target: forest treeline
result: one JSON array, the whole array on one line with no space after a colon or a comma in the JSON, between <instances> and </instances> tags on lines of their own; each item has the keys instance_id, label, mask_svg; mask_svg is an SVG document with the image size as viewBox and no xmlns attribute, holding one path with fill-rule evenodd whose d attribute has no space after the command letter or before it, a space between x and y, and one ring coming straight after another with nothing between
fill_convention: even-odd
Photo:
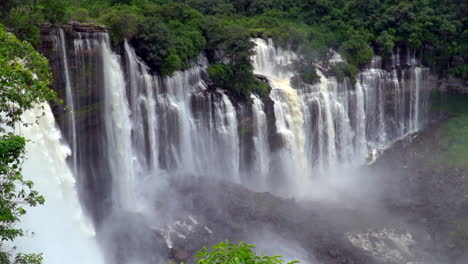
<instances>
[{"instance_id":1,"label":"forest treeline","mask_svg":"<svg viewBox=\"0 0 468 264\"><path fill-rule=\"evenodd\" d=\"M252 91L265 92L266 87L254 78L250 61L254 46L248 39L252 37L273 37L278 45L289 45L303 56L296 68L303 81L310 83L317 81L318 77L314 65L327 60L331 50L339 51L348 62L335 65L334 70L338 77L355 76L359 69L369 62L374 54L389 57L396 46L421 51L423 63L434 68L442 76L449 74L463 79L468 79L468 35L467 24L468 2L461 0L231 0L20 0L3 0L0 5L3 23L20 37L34 44L38 42L39 30L35 25L46 22L57 24L73 21L106 25L109 29L113 42L117 44L124 39L130 40L135 47L138 54L153 69L164 75L171 75L174 71L187 68L192 60L202 52L206 53L212 66L208 71L214 83L245 97Z\"/></svg>"}]
</instances>

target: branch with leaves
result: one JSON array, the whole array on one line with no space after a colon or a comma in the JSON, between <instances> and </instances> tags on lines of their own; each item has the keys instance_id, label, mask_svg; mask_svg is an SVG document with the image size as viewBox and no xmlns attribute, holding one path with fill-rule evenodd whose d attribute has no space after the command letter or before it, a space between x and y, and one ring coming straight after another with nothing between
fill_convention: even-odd
<instances>
[{"instance_id":1,"label":"branch with leaves","mask_svg":"<svg viewBox=\"0 0 468 264\"><path fill-rule=\"evenodd\" d=\"M195 256L197 264L290 264L301 263L297 260L285 263L282 256L278 255L270 256L266 256L263 252L261 255L257 255L254 251L256 247L254 245L245 243L241 241L237 244L230 243L229 241L224 241L226 242L221 242L215 245L210 249L204 246Z\"/></svg>"},{"instance_id":2,"label":"branch with leaves","mask_svg":"<svg viewBox=\"0 0 468 264\"><path fill-rule=\"evenodd\" d=\"M55 92L50 89L51 75L46 58L37 53L29 43L19 41L13 34L5 32L4 28L0 24L0 150L0 264L40 264L43 257L39 254L29 254L15 253L15 248L6 247L5 243L12 244L16 238L24 236L26 232L16 226L26 212L26 207L33 207L44 203L44 197L33 189L33 182L23 178L21 169L25 156L25 147L27 140L16 131L17 124L22 124L21 119L22 114L36 105L56 98Z\"/></svg>"}]
</instances>

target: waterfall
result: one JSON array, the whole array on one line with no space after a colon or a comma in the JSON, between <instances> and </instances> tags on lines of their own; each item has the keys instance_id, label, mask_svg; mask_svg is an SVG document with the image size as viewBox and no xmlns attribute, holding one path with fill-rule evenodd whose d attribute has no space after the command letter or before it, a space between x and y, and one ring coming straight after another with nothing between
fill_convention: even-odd
<instances>
[{"instance_id":1,"label":"waterfall","mask_svg":"<svg viewBox=\"0 0 468 264\"><path fill-rule=\"evenodd\" d=\"M412 98L413 102L411 105L413 106L412 113L410 129L412 131L417 131L419 127L419 118L420 112L419 114L420 108L419 110L420 100L420 82L419 84L421 77L421 70L420 68L416 68L413 74L414 74L414 86L412 94Z\"/></svg>"},{"instance_id":2,"label":"waterfall","mask_svg":"<svg viewBox=\"0 0 468 264\"><path fill-rule=\"evenodd\" d=\"M358 158L362 160L368 155L367 143L366 124L365 98L363 88L360 81L355 84L356 111L355 118L355 131L356 129L355 136L356 134L355 141L355 153Z\"/></svg>"},{"instance_id":3,"label":"waterfall","mask_svg":"<svg viewBox=\"0 0 468 264\"><path fill-rule=\"evenodd\" d=\"M66 85L59 88L66 100L73 103L73 121L60 123L65 131L77 131L63 134L72 147L78 185L82 189L79 193L85 208L93 216L93 220L110 233L124 236L136 226L120 226L121 221L125 224L134 216L155 225L163 218L169 218L155 201L161 189L168 189L170 180L194 175L231 181L257 191L270 191L280 195L310 198L316 190L318 180L335 177L343 169L365 164L376 149L388 147L395 140L424 127L428 117L428 69L419 67L415 58L404 58L398 50L392 57L393 69L383 69L381 58L377 57L357 76L355 84L348 77L341 81L318 71L320 79L316 84L293 87L290 80L295 75L293 64L298 57L291 49L275 46L272 40L255 39L256 53L252 58L255 73L265 76L272 89L268 98L252 94L249 102L237 102L230 97L230 93L210 87L207 78L208 61L202 54L191 62L189 68L164 77L153 73L137 56L130 43L124 41L121 56L113 51L107 33L74 33L73 45L66 45L64 32L60 31L60 42L65 73L60 75ZM118 257L127 254L119 251L117 244L114 258L122 263L128 260L143 259L148 255ZM330 63L343 61L336 53ZM66 46L74 47L74 53L67 52ZM114 237L110 235L106 243L113 243ZM136 249L147 250L137 244Z\"/></svg>"},{"instance_id":4,"label":"waterfall","mask_svg":"<svg viewBox=\"0 0 468 264\"><path fill-rule=\"evenodd\" d=\"M255 39L256 47L256 54L253 58L255 72L267 77L272 88L271 97L275 104L276 129L282 135L288 147L295 146L295 161L301 160L305 152L305 161L296 164L296 171L304 171L302 164L313 165L306 170L309 178L316 174L325 174L334 168L364 163L373 149L385 147L408 133L420 130L427 121L428 111L428 87L424 82L427 78L428 69L419 67L413 53L406 61L409 67L401 70L400 78L396 70L388 71L382 69L382 58L375 56L367 68L360 73L355 84L351 84L349 79L339 82L333 77L326 77L319 71L320 81L313 85L303 84L301 88L293 89L289 80L294 74L291 64L297 56L289 50L275 46L271 40ZM295 176L292 170L288 169L289 178L303 177L305 173ZM394 62L400 61L400 54L393 54ZM331 63L342 60L339 56L335 55ZM297 102L301 102L301 107L297 108Z\"/></svg>"},{"instance_id":5,"label":"waterfall","mask_svg":"<svg viewBox=\"0 0 468 264\"><path fill-rule=\"evenodd\" d=\"M27 231L27 236L16 240L15 244L20 252L31 253L43 253L44 264L82 263L97 264L104 263L96 239L93 226L84 215L79 202L72 170L67 166L66 159L71 153L69 148L61 143L62 135L56 127L54 118L48 104L44 104L24 113L22 119L24 123L33 124L26 127L21 128L22 135L26 138L31 140L26 144L26 157L23 167L23 175L25 179L34 181L34 187L45 199L45 205L27 209L28 213L21 218L20 227ZM37 124L34 123L37 117L42 115L43 110L45 115L40 118Z\"/></svg>"},{"instance_id":6,"label":"waterfall","mask_svg":"<svg viewBox=\"0 0 468 264\"><path fill-rule=\"evenodd\" d=\"M200 175L225 179L254 188L280 190L309 185L315 177L327 175L332 169L364 164L374 149L384 148L397 139L422 127L427 119L427 93L425 87L427 69L419 67L413 53L406 58L400 59L399 49L392 57L393 71L382 70L382 59L377 57L358 75L354 84L348 79L340 81L319 72L320 82L294 89L289 81L294 75L293 62L299 57L289 49L275 46L272 40L255 39L256 53L252 58L255 72L266 77L272 89L268 103L253 94L251 104L234 103L225 92L209 89L204 77L208 63L203 55L192 62L190 69L176 72L167 78L151 74L145 64L139 60L130 44L124 41L122 58L111 50L108 36L104 33L78 33L74 40L74 72L64 67L66 84L70 84L70 80L80 80L85 73L97 80L101 80L99 84L85 83L76 85L85 89L104 104L96 108L104 126L96 126L96 145L77 155L84 177L94 177L83 181L95 189L92 194L105 200L110 189L113 203L128 209L137 202L139 185L148 180L169 175ZM84 165L86 153L97 152L95 159L105 159L109 172ZM108 175L112 181L112 188L106 187L98 173ZM70 85L65 85L66 97L75 98ZM60 30L62 52L65 56L66 40ZM99 62L90 64L89 54L98 54ZM330 63L343 61L336 53ZM87 140L82 136L77 137L78 146ZM406 67L397 69L399 62L405 62ZM78 108L89 107L80 103ZM81 129L81 124L71 130ZM83 117L85 123L90 117Z\"/></svg>"},{"instance_id":7,"label":"waterfall","mask_svg":"<svg viewBox=\"0 0 468 264\"><path fill-rule=\"evenodd\" d=\"M134 186L134 172L135 157L133 154L131 138L132 124L129 107L127 99L125 82L119 58L116 54L111 51L109 39L107 35L102 41L100 46L103 57L103 65L105 65L103 71L105 99L104 101L105 109L104 111L108 152L108 159L110 163L110 168L115 182L114 189L114 200L118 205L128 209L134 207Z\"/></svg>"},{"instance_id":8,"label":"waterfall","mask_svg":"<svg viewBox=\"0 0 468 264\"><path fill-rule=\"evenodd\" d=\"M137 162L140 162L140 171L144 170L146 171L153 170L158 167L158 160L156 126L157 125L155 87L153 77L149 74L146 66L138 60L134 51L130 46L126 40L124 43L128 73L128 86L131 117L133 125L132 132L133 150L137 157ZM141 164L143 160L147 160L146 164Z\"/></svg>"},{"instance_id":9,"label":"waterfall","mask_svg":"<svg viewBox=\"0 0 468 264\"><path fill-rule=\"evenodd\" d=\"M208 65L206 59L202 56L195 61L189 70L176 72L170 77L151 76L144 65L137 59L132 47L126 42L125 47L130 83L131 121L134 127L132 133L139 134L140 140L148 139L149 144L140 144L149 146L146 154L152 158L156 171L160 173L167 170L180 174L190 174L222 177L240 183L240 152L236 109L227 95L220 91L208 91L202 75ZM134 145L134 151L143 151L136 141Z\"/></svg>"},{"instance_id":10,"label":"waterfall","mask_svg":"<svg viewBox=\"0 0 468 264\"><path fill-rule=\"evenodd\" d=\"M252 58L255 72L266 77L271 87L272 117L267 116L265 103L253 94L251 108L234 104L226 93L209 89L203 76L208 64L203 55L193 62L188 70L175 72L170 78L150 74L148 68L139 60L130 44L125 42L123 60L111 51L108 36L102 36L99 51L102 55L102 67L104 95L103 119L105 123L105 139L113 186L114 201L130 206L136 202L138 186L152 175L187 174L222 178L257 189L272 189L284 194L298 186L309 186L318 175L325 175L335 168L363 164L374 149L385 147L398 138L419 128L425 114L421 114L421 85L424 69L413 66L399 77L397 73L383 70L381 59L376 56L366 69L360 73L354 85L347 79L340 82L319 72L320 79L319 83L296 89L291 86L290 79L294 74L292 64L297 57L291 50L275 46L272 40L255 39L256 55ZM252 131L245 140L247 134L238 132L242 128ZM250 127L244 128L246 118L252 120ZM252 159L246 161L241 155L248 155ZM337 54L333 61L343 60ZM388 101L395 102L394 107L389 107ZM267 118L273 119L268 126Z\"/></svg>"},{"instance_id":11,"label":"waterfall","mask_svg":"<svg viewBox=\"0 0 468 264\"><path fill-rule=\"evenodd\" d=\"M360 73L360 83L363 90L366 101L365 105L366 119L366 127L368 139L369 140L379 146L384 145L387 141L385 117L385 103L384 98L388 87L386 85L387 72L381 69L380 68L380 57L374 57L370 64L370 68Z\"/></svg>"},{"instance_id":12,"label":"waterfall","mask_svg":"<svg viewBox=\"0 0 468 264\"><path fill-rule=\"evenodd\" d=\"M427 82L429 70L428 68L419 67L413 52L412 58L407 58L407 68L400 69L401 76L399 77L396 69L389 71L381 69L381 57L374 57L369 68L360 73L358 78L359 80L358 84L362 87L365 99L366 131L369 146L381 148L387 146L395 140L409 133L415 132L421 129L428 121L429 110L427 103L429 100L430 86ZM392 56L395 61L399 62L399 53Z\"/></svg>"},{"instance_id":13,"label":"waterfall","mask_svg":"<svg viewBox=\"0 0 468 264\"><path fill-rule=\"evenodd\" d=\"M301 102L297 92L288 85L278 86L279 82L275 82L273 87L274 87L271 93L271 97L274 102L274 109L276 120L276 127L277 131L282 137L285 142L286 147L285 152L278 161L283 163L284 173L288 171L294 173L293 175L299 176L303 176L303 172L306 172L306 168L304 148L305 138L303 127L303 123L304 121L301 109ZM295 178L295 182L299 183L300 179Z\"/></svg>"},{"instance_id":14,"label":"waterfall","mask_svg":"<svg viewBox=\"0 0 468 264\"><path fill-rule=\"evenodd\" d=\"M266 115L264 111L264 105L260 98L252 93L253 106L252 106L254 122L254 148L255 166L253 170L252 174L257 175L261 177L260 182L260 187L266 188L268 183L268 179L267 179L269 167L270 158L269 151L268 134L267 119Z\"/></svg>"},{"instance_id":15,"label":"waterfall","mask_svg":"<svg viewBox=\"0 0 468 264\"><path fill-rule=\"evenodd\" d=\"M326 149L325 153L328 155L322 157L325 161L327 165L323 165L324 162L322 162L322 166L332 166L336 161L337 156L336 153L336 134L334 122L334 113L335 108L334 104L336 104L331 97L333 95L329 89L330 84L328 80L323 75L319 75L320 77L320 90L319 90L321 102L323 106L323 116L322 121L325 124L321 127L325 127L325 133L321 133L326 135Z\"/></svg>"},{"instance_id":16,"label":"waterfall","mask_svg":"<svg viewBox=\"0 0 468 264\"><path fill-rule=\"evenodd\" d=\"M63 29L59 27L59 35L60 49L64 74L65 84L65 95L66 93L65 104L69 107L69 111L67 119L67 125L70 130L70 143L72 152L72 156L73 162L72 162L74 174L77 174L77 165L78 167L76 151L77 149L76 131L76 127L75 110L73 96L72 91L72 87L70 79L69 64L66 49L66 45L64 33Z\"/></svg>"},{"instance_id":17,"label":"waterfall","mask_svg":"<svg viewBox=\"0 0 468 264\"><path fill-rule=\"evenodd\" d=\"M224 111L219 111L222 109L219 105L216 109L217 117L217 123L222 124L219 131L223 137L222 141L226 142L225 148L227 151L223 157L230 157L229 162L224 162L230 166L226 169L232 173L230 177L233 181L237 183L241 183L239 172L239 138L238 131L237 116L236 111L228 96L222 92L221 94L222 99L221 102L224 107ZM222 171L217 172L221 173Z\"/></svg>"},{"instance_id":18,"label":"waterfall","mask_svg":"<svg viewBox=\"0 0 468 264\"><path fill-rule=\"evenodd\" d=\"M285 143L286 149L280 151L278 158L276 158L276 170L289 174L290 181L298 184L306 179L308 165L306 160L304 124L305 121L301 103L301 99L297 91L292 88L289 80L292 75L289 66L296 57L294 53L274 46L271 40L267 41L259 39L255 39L256 53L253 58L253 64L255 69L255 73L263 75L267 77L272 88L270 96L274 103L274 112L276 120L276 132L281 135L282 139Z\"/></svg>"}]
</instances>

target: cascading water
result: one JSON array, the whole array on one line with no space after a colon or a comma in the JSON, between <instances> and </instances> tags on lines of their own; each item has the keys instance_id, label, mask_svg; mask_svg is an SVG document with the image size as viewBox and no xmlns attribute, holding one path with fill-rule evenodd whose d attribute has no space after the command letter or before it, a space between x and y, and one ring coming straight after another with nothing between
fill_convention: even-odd
<instances>
[{"instance_id":1,"label":"cascading water","mask_svg":"<svg viewBox=\"0 0 468 264\"><path fill-rule=\"evenodd\" d=\"M67 165L66 159L70 154L70 149L61 143L61 133L55 126L55 121L49 105L43 104L44 111L40 106L23 114L22 122L32 124L21 129L22 135L31 141L26 144L26 159L23 165L23 174L25 179L34 181L34 187L45 199L45 205L28 209L28 213L22 217L20 226L28 232L34 234L14 241L19 251L27 253L43 253L44 264L82 263L97 264L104 263L95 235L93 225L85 217L80 205L75 186L75 180L71 170ZM37 117L42 115L43 110L45 115L40 118L37 124L35 124Z\"/></svg>"},{"instance_id":2,"label":"cascading water","mask_svg":"<svg viewBox=\"0 0 468 264\"><path fill-rule=\"evenodd\" d=\"M304 179L310 179L315 173L324 174L337 167L364 163L373 149L385 147L395 140L422 127L427 120L428 112L427 104L429 91L423 83L426 78L421 72L427 73L427 69L418 67L414 58L409 60L410 65L401 71L408 77L403 76L399 79L396 70L389 72L382 69L380 57L375 57L367 69L360 73L354 86L346 79L340 83L333 77L328 78L319 72L320 80L316 85L304 85L298 90L291 88L290 79L293 75L291 62L297 57L291 52L275 46L271 40L256 39L256 54L253 59L255 72L267 77L272 88L271 97L275 104L276 130L282 135L288 149L293 150L289 156L295 157L293 162L287 161L288 165L295 164L292 169L288 168L288 180L304 184ZM410 101L406 101L405 97L411 97ZM299 101L301 106L297 107Z\"/></svg>"},{"instance_id":3,"label":"cascading water","mask_svg":"<svg viewBox=\"0 0 468 264\"><path fill-rule=\"evenodd\" d=\"M288 68L292 62L296 57L294 53L280 48L276 49L270 39L268 42L259 39L255 41L256 45L256 54L253 58L253 63L256 73L266 76L272 89L270 96L274 103L274 108L276 131L281 137L285 144L285 148L281 150L273 157L275 166L272 170L282 174L287 175L288 178L280 181L298 184L307 180L306 173L308 170L308 164L306 160L305 147L305 135L304 130L305 120L303 112L301 108L301 99L296 90L291 87L289 79L294 75Z\"/></svg>"},{"instance_id":4,"label":"cascading water","mask_svg":"<svg viewBox=\"0 0 468 264\"><path fill-rule=\"evenodd\" d=\"M72 158L73 162L72 163L73 171L76 176L77 172L77 155L75 154L77 149L76 132L76 127L75 110L72 91L72 87L70 78L70 74L68 66L69 65L68 58L66 51L66 45L64 32L62 28L59 28L59 35L60 47L61 55L63 60L62 62L65 79L65 92L66 96L65 100L65 104L69 106L70 110L68 114L67 123L70 130L70 142L72 153Z\"/></svg>"},{"instance_id":5,"label":"cascading water","mask_svg":"<svg viewBox=\"0 0 468 264\"><path fill-rule=\"evenodd\" d=\"M264 105L260 98L252 93L253 104L252 108L255 127L254 128L254 148L255 166L252 173L258 177L260 177L260 187L264 188L268 187L267 183L267 178L269 167L270 157L268 139L268 134L267 119L266 115L264 111Z\"/></svg>"},{"instance_id":6,"label":"cascading water","mask_svg":"<svg viewBox=\"0 0 468 264\"><path fill-rule=\"evenodd\" d=\"M411 67L401 73L382 71L380 58L376 57L367 69L360 73L354 86L347 78L341 82L320 73L320 82L315 85L305 85L300 89L291 88L290 79L294 74L291 65L297 56L289 50L276 47L271 40L256 39L256 54L253 58L255 72L267 77L272 88L270 97L273 103L274 122L268 125L265 104L254 94L249 112L241 105L235 106L224 92L210 91L202 77L207 66L206 60L202 55L189 70L174 73L172 77L152 76L145 65L138 60L131 46L125 42L125 71L121 65L120 58L110 50L109 39L104 33L98 36L99 43L90 44L90 38L81 36L75 42L76 60L82 60L83 55L79 54L97 45L102 58L101 67L96 73L102 76L104 90L102 114L105 125L104 130L107 158L114 184L114 202L134 204L135 189L142 177L152 173L159 174L165 172L211 176L223 178L248 185L256 183L268 189L278 185L302 185L306 181L311 181L317 173L324 174L333 167L364 163L371 149L382 147L402 136L419 128L426 114L422 109L421 87L425 69L415 67L414 59L410 59ZM245 133L239 134L239 124L246 118L252 118L252 145L245 144ZM252 158L247 165L241 154L249 153ZM390 108L388 101L395 104ZM278 135L272 139L271 133ZM340 60L339 55L333 60Z\"/></svg>"},{"instance_id":7,"label":"cascading water","mask_svg":"<svg viewBox=\"0 0 468 264\"><path fill-rule=\"evenodd\" d=\"M297 57L292 51L275 46L272 40L255 39L257 53L253 58L255 73L265 76L272 89L269 99L252 94L250 103L232 101L227 92L211 89L206 81L207 59L201 55L188 70L175 72L170 78L152 75L146 65L139 60L130 44L125 41L122 57L113 52L107 33L75 33L74 45L67 45L62 32L60 39L64 61L71 67L63 68L75 85L64 85L66 100L74 103L76 140L66 139L77 146L77 179L84 190L80 193L87 210L92 213L94 221L109 229L115 224L120 233L125 231L118 223L130 214L156 225L165 214L155 209L154 188L165 188L170 177L192 175L211 177L235 182L256 190L265 190L288 196L295 195L309 197L315 178L329 176L335 169L365 163L373 149L384 147L400 137L423 127L428 115L428 93L424 83L428 73L428 69L417 67L416 59L409 59L410 64L400 67L400 54L395 54L393 71L383 71L380 58L375 57L369 67L359 74L354 85L346 77L342 82L320 73L320 82L314 85L304 85L298 89L292 88L290 80L294 75L292 64ZM145 256L130 256L129 261L137 261ZM145 248L142 242L134 244L135 248ZM66 52L66 46L74 46L73 52ZM127 258L114 257L124 264ZM333 61L341 60L338 55ZM108 222L101 223L107 217Z\"/></svg>"},{"instance_id":8,"label":"cascading water","mask_svg":"<svg viewBox=\"0 0 468 264\"><path fill-rule=\"evenodd\" d=\"M149 75L146 67L137 59L133 50L127 43L125 47L127 69L130 74L130 81L129 86L132 121L135 127L131 132L139 136L137 140L147 140L153 142L146 145L153 147L133 148L143 156L153 157L156 171L168 170L183 174L187 173L199 175L208 175L220 177L239 182L239 144L236 109L228 97L222 92L207 91L207 86L201 77L207 66L205 57L200 57L189 70L174 73L172 77L163 78ZM145 145L134 141L134 147L138 144Z\"/></svg>"},{"instance_id":9,"label":"cascading water","mask_svg":"<svg viewBox=\"0 0 468 264\"><path fill-rule=\"evenodd\" d=\"M375 57L372 62L369 69L367 69L359 75L359 82L363 89L366 108L366 133L370 145L374 147L382 147L407 134L420 130L428 121L429 110L428 106L430 87L427 82L429 70L428 68L419 67L415 58L407 59L409 63L400 69L401 77L399 77L396 70L388 71L381 69L381 57ZM393 57L400 57L396 55Z\"/></svg>"},{"instance_id":10,"label":"cascading water","mask_svg":"<svg viewBox=\"0 0 468 264\"><path fill-rule=\"evenodd\" d=\"M126 53L126 67L129 71L127 84L128 86L131 117L133 120L133 127L132 136L134 152L137 156L136 162L146 161L146 164L140 164L140 170L154 170L158 165L157 138L156 133L157 117L154 79L149 73L145 65L138 60L134 51L125 40L124 46Z\"/></svg>"},{"instance_id":11,"label":"cascading water","mask_svg":"<svg viewBox=\"0 0 468 264\"><path fill-rule=\"evenodd\" d=\"M120 62L119 57L111 51L110 42L107 35L105 35L100 46L103 57L104 91L104 109L106 133L108 152L108 159L110 163L111 173L115 182L113 193L113 201L117 203L117 206L121 206L126 209L132 208L135 203L134 195L135 191L135 168L134 170L135 158L133 151L131 137L132 127L124 77Z\"/></svg>"}]
</instances>

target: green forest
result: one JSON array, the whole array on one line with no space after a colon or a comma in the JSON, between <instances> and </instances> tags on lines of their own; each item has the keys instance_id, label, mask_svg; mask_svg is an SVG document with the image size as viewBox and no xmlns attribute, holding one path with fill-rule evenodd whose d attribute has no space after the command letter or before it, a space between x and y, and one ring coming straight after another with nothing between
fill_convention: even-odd
<instances>
[{"instance_id":1,"label":"green forest","mask_svg":"<svg viewBox=\"0 0 468 264\"><path fill-rule=\"evenodd\" d=\"M305 83L315 83L319 78L314 65L327 63L332 51L338 51L347 62L334 65L332 71L340 80L346 76L353 80L361 68L371 61L374 54L389 58L396 47L407 48L418 51L422 56L422 63L438 74L440 78L455 77L468 81L468 1L463 0L209 0L0 0L0 263L41 263L42 255L28 255L5 250L5 244L25 235L25 231L16 227L20 217L26 213L26 207L44 204L44 198L34 190L32 182L22 178L21 165L24 159L26 139L18 135L15 130L23 112L40 103L58 100L51 88L52 78L47 60L34 49L40 44L40 27L45 24L60 25L73 22L104 26L108 28L113 44L116 48L126 41L130 42L138 54L153 71L164 76L171 76L175 71L187 69L200 53L205 53L210 63L207 71L213 85L228 90L239 99L248 99L252 91L264 97L268 95L268 86L255 77L251 60L255 46L251 39L255 37L274 39L276 44L294 49L301 57L295 70ZM447 144L466 137L465 119L460 118L445 126ZM459 149L446 154L454 164L464 162L466 150ZM221 249L211 252L204 248L199 257L225 255L226 245L222 244ZM249 245L238 245L247 259L254 259ZM272 263L282 263L277 257L267 258Z\"/></svg>"},{"instance_id":2,"label":"green forest","mask_svg":"<svg viewBox=\"0 0 468 264\"><path fill-rule=\"evenodd\" d=\"M370 61L373 55L390 56L396 46L408 48L421 51L423 63L431 67L442 77L450 75L460 78L468 79L468 17L468 5L466 1L456 0L313 0L232 0L82 0L5 0L0 4L2 22L21 39L37 45L39 38L38 24L44 23L59 24L71 22L89 23L107 26L115 45L128 38L139 54L153 70L167 76L177 70L186 69L192 59L204 51L212 65L208 72L215 85L230 90L241 97L246 97L252 90L264 95L268 88L254 78L250 61L254 46L250 41L251 37L274 38L276 44L292 47L301 55L302 60L296 70L304 82L313 83L319 80L314 65L326 61L331 49L340 52L348 62L335 65L333 71L339 77L348 76L353 78L361 67Z\"/></svg>"}]
</instances>

